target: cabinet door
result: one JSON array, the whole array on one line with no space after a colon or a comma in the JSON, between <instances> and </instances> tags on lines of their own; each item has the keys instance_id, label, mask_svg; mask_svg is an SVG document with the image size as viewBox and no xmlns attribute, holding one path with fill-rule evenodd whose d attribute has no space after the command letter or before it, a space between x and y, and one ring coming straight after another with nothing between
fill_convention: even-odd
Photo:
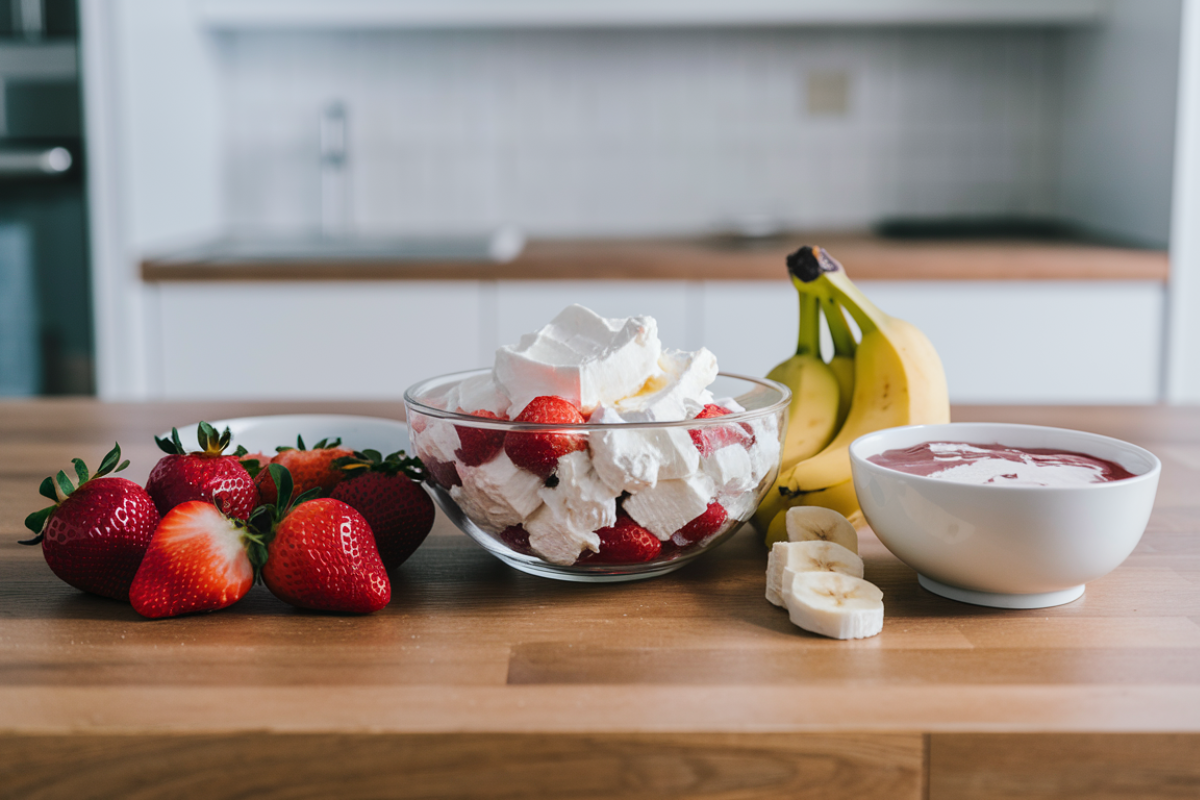
<instances>
[{"instance_id":1,"label":"cabinet door","mask_svg":"<svg viewBox=\"0 0 1200 800\"><path fill-rule=\"evenodd\" d=\"M929 337L943 359L952 401L960 403L1151 403L1159 401L1163 335L1164 286L1156 282L863 282L860 287L882 310L918 325ZM797 314L794 291L783 283L705 283L703 301L705 340L717 354L723 369L761 375L792 352L796 334Z\"/></svg>"},{"instance_id":2,"label":"cabinet door","mask_svg":"<svg viewBox=\"0 0 1200 800\"><path fill-rule=\"evenodd\" d=\"M399 399L408 386L424 378L475 366L480 348L480 291L478 282L329 282L163 283L160 292L160 331L162 396L169 398L272 398Z\"/></svg>"}]
</instances>

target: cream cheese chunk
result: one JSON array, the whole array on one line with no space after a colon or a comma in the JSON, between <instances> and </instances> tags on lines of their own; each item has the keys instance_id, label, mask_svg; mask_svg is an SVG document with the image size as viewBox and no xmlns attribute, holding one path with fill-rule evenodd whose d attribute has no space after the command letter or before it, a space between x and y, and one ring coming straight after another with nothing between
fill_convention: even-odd
<instances>
[{"instance_id":1,"label":"cream cheese chunk","mask_svg":"<svg viewBox=\"0 0 1200 800\"><path fill-rule=\"evenodd\" d=\"M513 401L509 411L514 417L536 396L557 395L575 404L586 417L602 403L611 403L640 391L647 379L659 372L658 363L662 350L655 319L646 315L622 319L607 319L578 304L566 308L549 323L533 333L523 335L517 344L502 346L496 353L494 368L497 385Z\"/></svg>"}]
</instances>

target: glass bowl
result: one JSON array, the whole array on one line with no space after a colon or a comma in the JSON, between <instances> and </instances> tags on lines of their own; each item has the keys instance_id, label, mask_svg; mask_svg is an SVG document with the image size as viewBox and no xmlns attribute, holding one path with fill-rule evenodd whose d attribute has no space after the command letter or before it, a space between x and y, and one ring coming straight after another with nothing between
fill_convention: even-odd
<instances>
[{"instance_id":1,"label":"glass bowl","mask_svg":"<svg viewBox=\"0 0 1200 800\"><path fill-rule=\"evenodd\" d=\"M678 421L605 424L550 425L490 419L444 408L458 383L491 373L485 369L436 377L411 386L404 395L412 447L430 472L429 488L440 507L461 530L506 564L531 574L568 581L611 582L647 578L669 573L729 539L750 517L777 476L790 392L775 381L721 373L709 388L718 404L732 400L735 412L723 416ZM553 472L547 478L513 462L510 453L522 464L531 442L538 447L549 441L569 451L554 462ZM639 531L631 542L612 530L617 515L630 517L652 532L658 547Z\"/></svg>"}]
</instances>

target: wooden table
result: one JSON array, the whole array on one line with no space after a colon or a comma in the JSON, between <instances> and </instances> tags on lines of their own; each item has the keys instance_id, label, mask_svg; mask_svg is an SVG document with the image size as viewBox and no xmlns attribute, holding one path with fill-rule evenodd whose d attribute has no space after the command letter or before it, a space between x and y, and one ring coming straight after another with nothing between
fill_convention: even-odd
<instances>
[{"instance_id":1,"label":"wooden table","mask_svg":"<svg viewBox=\"0 0 1200 800\"><path fill-rule=\"evenodd\" d=\"M150 434L175 424L247 414L320 411L400 416L398 404L110 404L74 400L0 404L0 798L261 797L878 798L1192 798L1200 796L1200 408L956 408L955 419L1033 422L1099 431L1146 445L1165 461L1156 509L1142 543L1126 563L1068 606L1032 611L1002 611L963 605L932 595L867 532L861 542L868 578L883 588L888 616L881 636L841 643L801 632L763 598L764 552L749 529L709 556L668 577L624 585L588 586L537 579L506 568L441 520L426 545L393 575L393 601L383 612L364 618L298 613L258 586L237 607L211 615L160 621L141 620L128 606L78 593L52 576L37 549L16 546L41 478L81 455L94 464L116 438L135 462L128 475L143 480L156 458Z\"/></svg>"}]
</instances>

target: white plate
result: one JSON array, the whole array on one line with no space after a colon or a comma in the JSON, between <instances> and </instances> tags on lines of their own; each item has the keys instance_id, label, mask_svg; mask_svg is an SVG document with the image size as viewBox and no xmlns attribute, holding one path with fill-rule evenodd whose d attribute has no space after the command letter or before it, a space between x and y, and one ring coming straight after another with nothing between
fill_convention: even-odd
<instances>
[{"instance_id":1,"label":"white plate","mask_svg":"<svg viewBox=\"0 0 1200 800\"><path fill-rule=\"evenodd\" d=\"M302 436L306 446L310 448L323 438L341 438L343 447L353 450L376 449L385 456L400 449L411 453L406 423L397 420L351 415L296 414L250 417L209 421L219 432L229 427L233 438L230 452L240 444L252 453L261 452L273 454L278 446L295 446L297 434ZM196 437L197 422L178 427L180 439L186 450L195 450L199 447ZM170 437L169 430L164 436Z\"/></svg>"}]
</instances>

